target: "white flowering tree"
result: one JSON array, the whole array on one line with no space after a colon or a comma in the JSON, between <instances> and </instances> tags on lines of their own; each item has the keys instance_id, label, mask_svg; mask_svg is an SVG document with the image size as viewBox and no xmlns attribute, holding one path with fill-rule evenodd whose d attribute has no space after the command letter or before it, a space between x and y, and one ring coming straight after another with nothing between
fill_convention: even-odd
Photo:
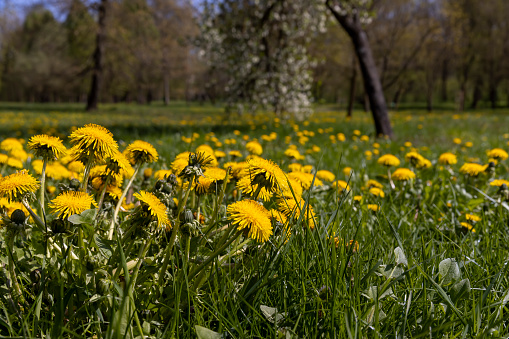
<instances>
[{"instance_id":1,"label":"white flowering tree","mask_svg":"<svg viewBox=\"0 0 509 339\"><path fill-rule=\"evenodd\" d=\"M209 66L222 74L226 78L227 110L241 112L245 110L254 111L259 108L272 109L280 116L301 119L311 112L311 88L312 78L310 72L311 63L308 57L307 46L315 31L325 31L326 9L322 0L221 0L204 3L202 8L201 33L198 43L202 53Z\"/></svg>"}]
</instances>

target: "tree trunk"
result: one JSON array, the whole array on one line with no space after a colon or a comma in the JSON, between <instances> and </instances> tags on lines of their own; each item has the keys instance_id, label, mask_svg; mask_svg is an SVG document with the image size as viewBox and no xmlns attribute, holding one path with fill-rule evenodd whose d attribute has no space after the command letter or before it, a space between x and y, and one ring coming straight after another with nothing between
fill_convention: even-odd
<instances>
[{"instance_id":1,"label":"tree trunk","mask_svg":"<svg viewBox=\"0 0 509 339\"><path fill-rule=\"evenodd\" d=\"M94 64L92 72L92 78L91 87L88 96L86 110L88 111L97 110L102 83L103 69L103 59L104 49L106 10L108 0L101 0L98 7L98 28L96 38L96 46L93 55L93 60Z\"/></svg>"},{"instance_id":2,"label":"tree trunk","mask_svg":"<svg viewBox=\"0 0 509 339\"><path fill-rule=\"evenodd\" d=\"M350 86L349 99L347 113L347 117L351 118L352 116L353 106L355 98L356 87L357 69L356 61L355 56L353 56L352 61L352 73L350 81Z\"/></svg>"},{"instance_id":3,"label":"tree trunk","mask_svg":"<svg viewBox=\"0 0 509 339\"><path fill-rule=\"evenodd\" d=\"M441 101L443 102L447 102L448 98L447 88L448 70L448 60L446 57L443 61L442 65L441 80Z\"/></svg>"},{"instance_id":4,"label":"tree trunk","mask_svg":"<svg viewBox=\"0 0 509 339\"><path fill-rule=\"evenodd\" d=\"M371 110L375 125L376 134L379 136L383 135L389 137L393 136L391 125L388 114L387 107L380 79L367 35L361 25L357 12L351 15L345 15L340 13L334 9L329 0L325 3L338 22L347 33L351 39L358 59L364 83L366 94L368 95Z\"/></svg>"},{"instance_id":5,"label":"tree trunk","mask_svg":"<svg viewBox=\"0 0 509 339\"><path fill-rule=\"evenodd\" d=\"M170 81L169 76L165 71L164 80L164 103L165 105L169 105L170 103Z\"/></svg>"},{"instance_id":6,"label":"tree trunk","mask_svg":"<svg viewBox=\"0 0 509 339\"><path fill-rule=\"evenodd\" d=\"M478 79L475 81L474 88L472 101L471 108L473 109L477 109L478 104L481 98L482 93L481 88L481 84L480 79Z\"/></svg>"}]
</instances>

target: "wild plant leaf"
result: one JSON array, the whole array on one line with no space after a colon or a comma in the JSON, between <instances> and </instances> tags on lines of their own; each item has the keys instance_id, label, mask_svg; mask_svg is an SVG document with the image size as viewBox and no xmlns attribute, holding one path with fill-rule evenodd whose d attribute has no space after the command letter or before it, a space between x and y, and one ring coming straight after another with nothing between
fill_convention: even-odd
<instances>
[{"instance_id":1,"label":"wild plant leaf","mask_svg":"<svg viewBox=\"0 0 509 339\"><path fill-rule=\"evenodd\" d=\"M97 234L94 234L94 240L97 247L102 255L107 258L110 258L113 252L113 249L111 245L113 245L114 241L109 240L102 237Z\"/></svg>"},{"instance_id":2,"label":"wild plant leaf","mask_svg":"<svg viewBox=\"0 0 509 339\"><path fill-rule=\"evenodd\" d=\"M278 313L276 308L269 307L264 305L260 305L260 308L263 314L266 318L266 319L272 323L279 323L283 318L284 320L285 314L283 313Z\"/></svg>"},{"instance_id":3,"label":"wild plant leaf","mask_svg":"<svg viewBox=\"0 0 509 339\"><path fill-rule=\"evenodd\" d=\"M408 261L403 251L400 247L396 247L394 250L395 258L395 260L398 266L399 265L408 266Z\"/></svg>"},{"instance_id":4,"label":"wild plant leaf","mask_svg":"<svg viewBox=\"0 0 509 339\"><path fill-rule=\"evenodd\" d=\"M197 338L200 339L219 339L222 337L221 334L218 333L204 327L197 325L195 325L195 329L197 334Z\"/></svg>"},{"instance_id":5,"label":"wild plant leaf","mask_svg":"<svg viewBox=\"0 0 509 339\"><path fill-rule=\"evenodd\" d=\"M452 286L450 291L451 299L454 303L456 303L463 298L468 296L471 290L469 278L457 282Z\"/></svg>"},{"instance_id":6,"label":"wild plant leaf","mask_svg":"<svg viewBox=\"0 0 509 339\"><path fill-rule=\"evenodd\" d=\"M461 275L458 263L452 258L447 258L439 263L439 273L442 285L444 286L448 285L457 280L461 277Z\"/></svg>"},{"instance_id":7,"label":"wild plant leaf","mask_svg":"<svg viewBox=\"0 0 509 339\"><path fill-rule=\"evenodd\" d=\"M375 320L376 305L373 305L367 313L365 321L369 324L373 324L373 323ZM386 315L380 307L378 310L378 321L382 321L387 317Z\"/></svg>"}]
</instances>

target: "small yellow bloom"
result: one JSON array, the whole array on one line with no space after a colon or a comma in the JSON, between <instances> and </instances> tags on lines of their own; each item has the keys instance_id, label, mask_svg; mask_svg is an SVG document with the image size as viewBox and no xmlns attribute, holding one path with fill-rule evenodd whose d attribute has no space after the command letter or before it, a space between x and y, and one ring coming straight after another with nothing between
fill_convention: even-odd
<instances>
[{"instance_id":1,"label":"small yellow bloom","mask_svg":"<svg viewBox=\"0 0 509 339\"><path fill-rule=\"evenodd\" d=\"M158 228L165 227L168 231L172 226L167 215L167 209L165 205L152 193L148 192L142 190L141 191L132 195L139 200L140 200L143 211L153 220L157 221Z\"/></svg>"},{"instance_id":2,"label":"small yellow bloom","mask_svg":"<svg viewBox=\"0 0 509 339\"><path fill-rule=\"evenodd\" d=\"M260 242L264 242L268 240L272 234L271 214L260 204L253 200L243 200L233 203L227 207L228 218L235 226L236 224L238 230L245 230L248 232L248 236L253 239Z\"/></svg>"},{"instance_id":3,"label":"small yellow bloom","mask_svg":"<svg viewBox=\"0 0 509 339\"><path fill-rule=\"evenodd\" d=\"M128 145L125 151L125 155L127 159L133 164L137 164L150 163L158 160L158 153L154 147L149 143L142 140L137 140Z\"/></svg>"},{"instance_id":4,"label":"small yellow bloom","mask_svg":"<svg viewBox=\"0 0 509 339\"><path fill-rule=\"evenodd\" d=\"M393 180L404 181L410 180L415 178L415 173L409 169L407 168L397 168L392 175Z\"/></svg>"},{"instance_id":5,"label":"small yellow bloom","mask_svg":"<svg viewBox=\"0 0 509 339\"><path fill-rule=\"evenodd\" d=\"M60 194L54 199L50 202L49 206L54 212L59 213L59 218L66 219L70 216L75 214L79 214L86 210L90 208L91 205L97 206L92 196L84 192L67 191Z\"/></svg>"},{"instance_id":6,"label":"small yellow bloom","mask_svg":"<svg viewBox=\"0 0 509 339\"><path fill-rule=\"evenodd\" d=\"M400 160L395 156L391 154L386 154L377 159L377 163L381 165L389 167L392 166L396 167L400 165Z\"/></svg>"},{"instance_id":7,"label":"small yellow bloom","mask_svg":"<svg viewBox=\"0 0 509 339\"><path fill-rule=\"evenodd\" d=\"M40 187L40 183L25 170L17 172L8 176L0 178L0 196L2 197L7 196L9 201L20 201L27 193L34 192Z\"/></svg>"}]
</instances>

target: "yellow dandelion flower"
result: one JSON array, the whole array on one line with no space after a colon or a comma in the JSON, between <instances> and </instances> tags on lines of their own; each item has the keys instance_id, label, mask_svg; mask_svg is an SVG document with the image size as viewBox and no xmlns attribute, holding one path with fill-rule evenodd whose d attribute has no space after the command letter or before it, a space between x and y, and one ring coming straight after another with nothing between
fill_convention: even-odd
<instances>
[{"instance_id":1,"label":"yellow dandelion flower","mask_svg":"<svg viewBox=\"0 0 509 339\"><path fill-rule=\"evenodd\" d=\"M166 227L166 229L171 229L172 226L169 219L167 215L167 209L165 205L152 193L148 192L142 190L141 191L132 195L139 200L140 200L143 211L147 213L151 217L152 221L157 221L158 227Z\"/></svg>"},{"instance_id":2,"label":"yellow dandelion flower","mask_svg":"<svg viewBox=\"0 0 509 339\"><path fill-rule=\"evenodd\" d=\"M458 145L462 143L462 140L459 138L454 138L453 140L453 144L454 143Z\"/></svg>"},{"instance_id":3,"label":"yellow dandelion flower","mask_svg":"<svg viewBox=\"0 0 509 339\"><path fill-rule=\"evenodd\" d=\"M368 188L375 187L381 189L383 189L383 185L377 181L373 179L369 179L366 184L367 189Z\"/></svg>"},{"instance_id":4,"label":"yellow dandelion flower","mask_svg":"<svg viewBox=\"0 0 509 339\"><path fill-rule=\"evenodd\" d=\"M9 156L6 154L0 153L0 164L7 164L8 158L9 160Z\"/></svg>"},{"instance_id":5,"label":"yellow dandelion flower","mask_svg":"<svg viewBox=\"0 0 509 339\"><path fill-rule=\"evenodd\" d=\"M162 169L157 171L154 173L154 178L157 180L162 180L168 177L173 173L172 170L166 170Z\"/></svg>"},{"instance_id":6,"label":"yellow dandelion flower","mask_svg":"<svg viewBox=\"0 0 509 339\"><path fill-rule=\"evenodd\" d=\"M236 157L242 157L242 153L240 151L236 150L233 150L229 152L229 154L230 156L235 158Z\"/></svg>"},{"instance_id":7,"label":"yellow dandelion flower","mask_svg":"<svg viewBox=\"0 0 509 339\"><path fill-rule=\"evenodd\" d=\"M25 170L0 178L0 196L7 196L9 201L18 201L22 199L27 193L34 192L38 189L40 185L38 181L33 177Z\"/></svg>"},{"instance_id":8,"label":"yellow dandelion flower","mask_svg":"<svg viewBox=\"0 0 509 339\"><path fill-rule=\"evenodd\" d=\"M297 172L301 171L302 167L302 165L298 163L292 163L288 165L288 170L291 172Z\"/></svg>"},{"instance_id":9,"label":"yellow dandelion flower","mask_svg":"<svg viewBox=\"0 0 509 339\"><path fill-rule=\"evenodd\" d=\"M10 156L16 159L22 161L20 162L25 162L28 158L28 153L23 150L15 150L10 152Z\"/></svg>"},{"instance_id":10,"label":"yellow dandelion flower","mask_svg":"<svg viewBox=\"0 0 509 339\"><path fill-rule=\"evenodd\" d=\"M467 230L471 231L475 233L476 231L474 227L470 224L466 222L460 222L460 225Z\"/></svg>"},{"instance_id":11,"label":"yellow dandelion flower","mask_svg":"<svg viewBox=\"0 0 509 339\"><path fill-rule=\"evenodd\" d=\"M392 166L396 167L400 165L400 160L395 156L391 154L386 154L377 159L377 163L381 165L389 167Z\"/></svg>"},{"instance_id":12,"label":"yellow dandelion flower","mask_svg":"<svg viewBox=\"0 0 509 339\"><path fill-rule=\"evenodd\" d=\"M239 190L241 190L244 195L254 198L254 194L258 191L258 185L256 184L252 184L250 179L247 175L238 181L236 185ZM264 201L269 201L271 198L274 192L268 191L265 187L261 187L257 198L261 198Z\"/></svg>"},{"instance_id":13,"label":"yellow dandelion flower","mask_svg":"<svg viewBox=\"0 0 509 339\"><path fill-rule=\"evenodd\" d=\"M470 214L467 213L465 216L466 220L476 222L481 221L481 218L480 217L476 215Z\"/></svg>"},{"instance_id":14,"label":"yellow dandelion flower","mask_svg":"<svg viewBox=\"0 0 509 339\"><path fill-rule=\"evenodd\" d=\"M484 172L488 166L489 165L482 165L475 163L466 163L458 170L462 173L466 174L473 177L478 176L479 174Z\"/></svg>"},{"instance_id":15,"label":"yellow dandelion flower","mask_svg":"<svg viewBox=\"0 0 509 339\"><path fill-rule=\"evenodd\" d=\"M126 157L131 163L136 164L150 163L158 160L158 154L155 148L149 143L142 140L136 140L126 147Z\"/></svg>"},{"instance_id":16,"label":"yellow dandelion flower","mask_svg":"<svg viewBox=\"0 0 509 339\"><path fill-rule=\"evenodd\" d=\"M0 149L7 151L7 152L11 152L15 150L21 150L23 149L23 145L18 139L14 138L7 138L0 142Z\"/></svg>"},{"instance_id":17,"label":"yellow dandelion flower","mask_svg":"<svg viewBox=\"0 0 509 339\"><path fill-rule=\"evenodd\" d=\"M245 230L248 232L248 236L253 239L260 242L264 242L268 240L272 234L271 214L261 205L255 201L251 200L244 200L233 203L227 207L228 218L235 226L236 224L238 230Z\"/></svg>"},{"instance_id":18,"label":"yellow dandelion flower","mask_svg":"<svg viewBox=\"0 0 509 339\"><path fill-rule=\"evenodd\" d=\"M410 180L415 178L415 173L409 169L407 168L397 168L392 175L393 180L404 181Z\"/></svg>"},{"instance_id":19,"label":"yellow dandelion flower","mask_svg":"<svg viewBox=\"0 0 509 339\"><path fill-rule=\"evenodd\" d=\"M325 170L319 170L318 172L317 170L316 177L318 178L325 181L332 182L335 180L335 176L332 172Z\"/></svg>"},{"instance_id":20,"label":"yellow dandelion flower","mask_svg":"<svg viewBox=\"0 0 509 339\"><path fill-rule=\"evenodd\" d=\"M66 219L70 216L75 214L79 214L88 209L93 205L97 207L96 203L92 196L84 192L67 191L60 194L54 199L50 202L49 206L54 212L58 213L60 218Z\"/></svg>"},{"instance_id":21,"label":"yellow dandelion flower","mask_svg":"<svg viewBox=\"0 0 509 339\"><path fill-rule=\"evenodd\" d=\"M277 194L279 198L294 199L300 199L302 196L303 190L302 186L299 181L296 180L289 177L287 183L288 185L286 189L285 187L282 191L278 191Z\"/></svg>"},{"instance_id":22,"label":"yellow dandelion flower","mask_svg":"<svg viewBox=\"0 0 509 339\"><path fill-rule=\"evenodd\" d=\"M385 195L384 191L379 188L373 187L369 189L369 193L370 193L375 196L378 197L384 198L385 196Z\"/></svg>"},{"instance_id":23,"label":"yellow dandelion flower","mask_svg":"<svg viewBox=\"0 0 509 339\"><path fill-rule=\"evenodd\" d=\"M316 219L314 210L310 204L306 204L305 200L299 197L298 200L292 199L280 199L278 203L278 210L284 214L288 218L292 218L297 221L301 216L305 220L307 224L310 229L314 229L316 225L315 219Z\"/></svg>"},{"instance_id":24,"label":"yellow dandelion flower","mask_svg":"<svg viewBox=\"0 0 509 339\"><path fill-rule=\"evenodd\" d=\"M247 161L249 166L248 170L252 183L261 185L271 191L275 191L278 187L284 190L284 189L288 187L287 180L285 174L279 167L279 166L270 160L268 160L261 158L254 158Z\"/></svg>"},{"instance_id":25,"label":"yellow dandelion flower","mask_svg":"<svg viewBox=\"0 0 509 339\"><path fill-rule=\"evenodd\" d=\"M509 181L504 179L496 179L491 182L490 183L491 186L494 186L499 187L505 184L505 185L509 187Z\"/></svg>"},{"instance_id":26,"label":"yellow dandelion flower","mask_svg":"<svg viewBox=\"0 0 509 339\"><path fill-rule=\"evenodd\" d=\"M486 152L489 158L492 158L498 160L505 160L509 157L508 153L504 150L499 148L495 148Z\"/></svg>"},{"instance_id":27,"label":"yellow dandelion flower","mask_svg":"<svg viewBox=\"0 0 509 339\"><path fill-rule=\"evenodd\" d=\"M211 193L218 192L222 183L226 176L226 170L220 168L212 167L213 168L208 168L204 171L203 176L199 177L196 186L196 192L199 194Z\"/></svg>"},{"instance_id":28,"label":"yellow dandelion flower","mask_svg":"<svg viewBox=\"0 0 509 339\"><path fill-rule=\"evenodd\" d=\"M247 162L238 162L240 163L233 162L229 162L224 164L223 168L227 169L225 168L231 167L231 176L235 179L237 180L249 174L248 169L249 167Z\"/></svg>"},{"instance_id":29,"label":"yellow dandelion flower","mask_svg":"<svg viewBox=\"0 0 509 339\"><path fill-rule=\"evenodd\" d=\"M217 158L222 158L226 157L226 153L222 151L217 150L215 151L214 152L214 156Z\"/></svg>"},{"instance_id":30,"label":"yellow dandelion flower","mask_svg":"<svg viewBox=\"0 0 509 339\"><path fill-rule=\"evenodd\" d=\"M443 165L453 165L457 163L457 157L453 153L448 152L441 154L439 157L438 162Z\"/></svg>"},{"instance_id":31,"label":"yellow dandelion flower","mask_svg":"<svg viewBox=\"0 0 509 339\"><path fill-rule=\"evenodd\" d=\"M85 168L85 165L80 161L71 161L67 166L68 170L72 172L80 173L84 172Z\"/></svg>"},{"instance_id":32,"label":"yellow dandelion flower","mask_svg":"<svg viewBox=\"0 0 509 339\"><path fill-rule=\"evenodd\" d=\"M261 155L263 153L263 149L260 143L256 141L251 141L247 143L246 146L247 151L251 154L257 155Z\"/></svg>"},{"instance_id":33,"label":"yellow dandelion flower","mask_svg":"<svg viewBox=\"0 0 509 339\"><path fill-rule=\"evenodd\" d=\"M28 148L33 152L35 156L50 160L56 160L65 154L67 150L63 144L61 139L57 137L50 136L42 134L31 137L28 143Z\"/></svg>"},{"instance_id":34,"label":"yellow dandelion flower","mask_svg":"<svg viewBox=\"0 0 509 339\"><path fill-rule=\"evenodd\" d=\"M321 186L324 184L323 183L319 178L314 175L310 173L298 172L292 172L288 174L288 178L290 178L300 183L303 189L307 190L310 189L312 184L315 186Z\"/></svg>"},{"instance_id":35,"label":"yellow dandelion flower","mask_svg":"<svg viewBox=\"0 0 509 339\"><path fill-rule=\"evenodd\" d=\"M17 169L23 169L23 163L19 160L18 159L9 157L7 160L7 165L10 167Z\"/></svg>"},{"instance_id":36,"label":"yellow dandelion flower","mask_svg":"<svg viewBox=\"0 0 509 339\"><path fill-rule=\"evenodd\" d=\"M131 165L128 159L121 152L117 151L111 156L110 156L106 162L106 172L109 173L110 171L115 174L119 175L119 174L125 177L130 177L134 174L134 170Z\"/></svg>"},{"instance_id":37,"label":"yellow dandelion flower","mask_svg":"<svg viewBox=\"0 0 509 339\"><path fill-rule=\"evenodd\" d=\"M331 186L334 188L336 188L340 191L346 191L350 190L350 188L347 182L342 180L338 180L334 182L333 182Z\"/></svg>"},{"instance_id":38,"label":"yellow dandelion flower","mask_svg":"<svg viewBox=\"0 0 509 339\"><path fill-rule=\"evenodd\" d=\"M380 208L379 205L375 204L369 204L368 203L367 208L373 211L374 212L378 212Z\"/></svg>"},{"instance_id":39,"label":"yellow dandelion flower","mask_svg":"<svg viewBox=\"0 0 509 339\"><path fill-rule=\"evenodd\" d=\"M178 176L184 169L188 164L188 158L177 158L172 162L171 167L172 171Z\"/></svg>"},{"instance_id":40,"label":"yellow dandelion flower","mask_svg":"<svg viewBox=\"0 0 509 339\"><path fill-rule=\"evenodd\" d=\"M117 142L113 138L113 136L110 131L102 126L94 124L88 124L83 127L76 130L69 135L70 142L74 147L72 148L71 153L73 160L78 160L84 163L88 163L89 160L96 162L104 159L104 158L113 156L114 152L118 150Z\"/></svg>"},{"instance_id":41,"label":"yellow dandelion flower","mask_svg":"<svg viewBox=\"0 0 509 339\"><path fill-rule=\"evenodd\" d=\"M46 170L46 176L53 179L58 180L66 179L70 178L71 174L71 172L64 166L57 162L49 164L48 163Z\"/></svg>"},{"instance_id":42,"label":"yellow dandelion flower","mask_svg":"<svg viewBox=\"0 0 509 339\"><path fill-rule=\"evenodd\" d=\"M292 159L297 159L298 161L302 157L299 151L295 149L288 148L284 153L285 155L286 156Z\"/></svg>"},{"instance_id":43,"label":"yellow dandelion flower","mask_svg":"<svg viewBox=\"0 0 509 339\"><path fill-rule=\"evenodd\" d=\"M354 201L356 202L360 202L362 200L362 196L360 195L355 195L353 198Z\"/></svg>"}]
</instances>

